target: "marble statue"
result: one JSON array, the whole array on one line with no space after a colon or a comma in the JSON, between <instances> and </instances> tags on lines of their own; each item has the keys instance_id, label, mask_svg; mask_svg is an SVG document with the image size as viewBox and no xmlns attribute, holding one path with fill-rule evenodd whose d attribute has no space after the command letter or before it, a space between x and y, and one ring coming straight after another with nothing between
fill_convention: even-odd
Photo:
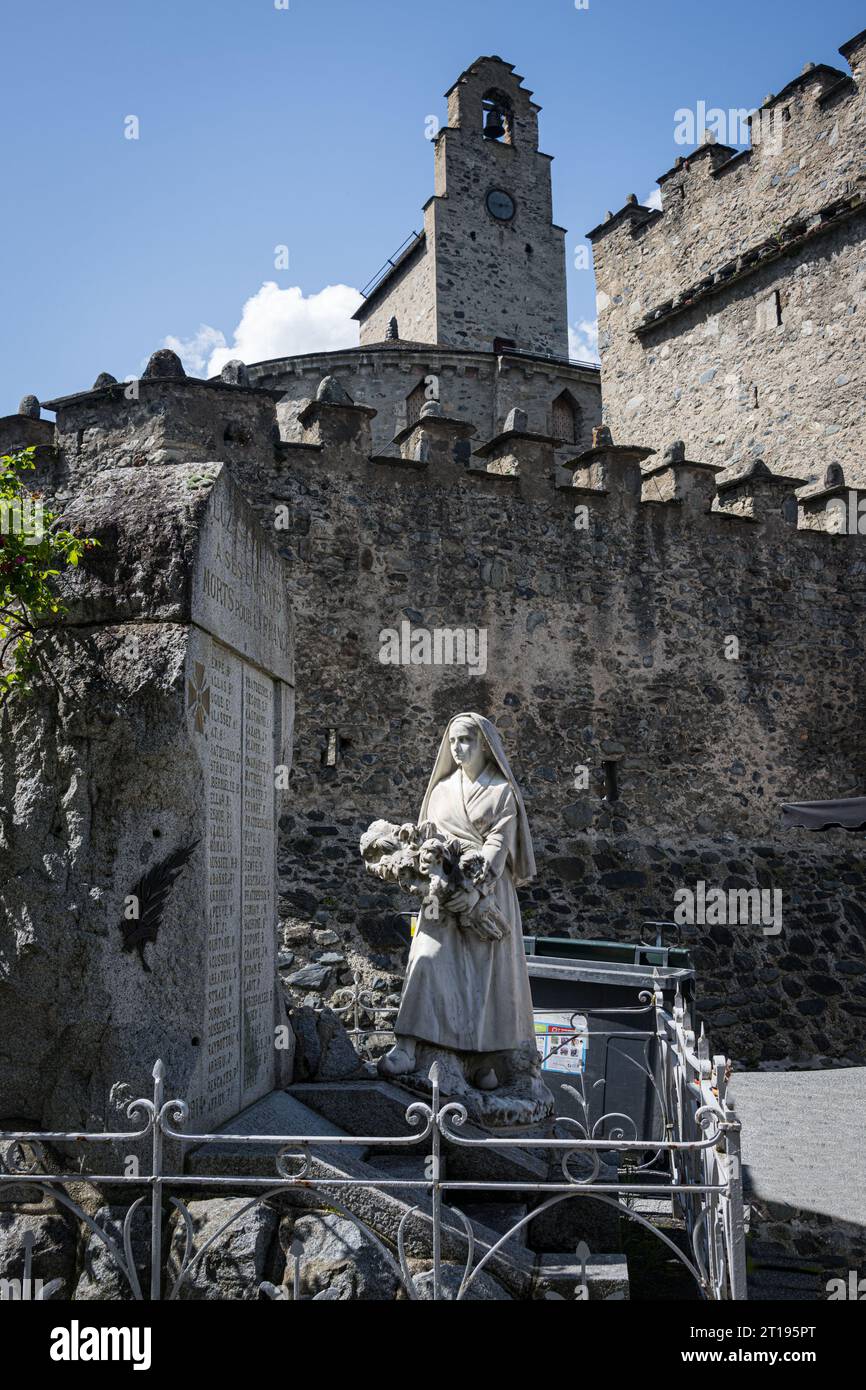
<instances>
[{"instance_id":1,"label":"marble statue","mask_svg":"<svg viewBox=\"0 0 866 1390\"><path fill-rule=\"evenodd\" d=\"M540 1078L528 974L516 886L535 875L535 861L525 807L496 727L480 714L455 715L444 734L416 825L375 821L361 839L361 852L368 871L422 899L395 1028L396 1043L378 1064L385 1077L421 1079L432 1054L450 1056L451 1092L501 1093L486 1105L478 1098L469 1108L475 1117L501 1124L535 1121L549 1113L553 1100Z\"/></svg>"}]
</instances>

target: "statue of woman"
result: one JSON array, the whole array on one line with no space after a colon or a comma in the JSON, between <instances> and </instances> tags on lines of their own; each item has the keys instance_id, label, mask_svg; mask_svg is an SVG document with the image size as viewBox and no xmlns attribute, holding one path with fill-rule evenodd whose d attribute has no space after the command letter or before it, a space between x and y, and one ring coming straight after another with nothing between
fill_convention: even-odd
<instances>
[{"instance_id":1,"label":"statue of woman","mask_svg":"<svg viewBox=\"0 0 866 1390\"><path fill-rule=\"evenodd\" d=\"M380 1071L387 1076L405 1075L415 1068L417 1043L437 1046L459 1053L487 1054L505 1052L527 1045L535 1055L533 1013L516 886L535 874L535 861L523 799L510 768L499 733L490 721L474 712L453 717L443 737L419 816L419 825L431 822L445 839L458 841L474 859L483 859L481 893L490 893L508 928L498 940L461 926L477 897L469 889L450 894L440 915L420 913L409 956L407 974L395 1028L396 1044L379 1062ZM489 1091L498 1085L497 1073L488 1065L472 1078L476 1087Z\"/></svg>"}]
</instances>

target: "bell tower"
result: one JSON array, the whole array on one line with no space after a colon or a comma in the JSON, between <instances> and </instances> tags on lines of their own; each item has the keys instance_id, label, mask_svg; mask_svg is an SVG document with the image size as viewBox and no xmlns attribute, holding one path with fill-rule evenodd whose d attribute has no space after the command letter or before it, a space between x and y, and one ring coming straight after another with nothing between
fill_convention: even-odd
<instances>
[{"instance_id":1,"label":"bell tower","mask_svg":"<svg viewBox=\"0 0 866 1390\"><path fill-rule=\"evenodd\" d=\"M389 320L396 318L400 338L447 347L490 351L507 346L541 355L568 356L564 229L552 223L551 157L538 151L538 108L512 66L498 57L482 57L469 67L448 91L448 122L435 139L435 192L424 207L424 231L375 287L355 316L361 321L361 346L384 340Z\"/></svg>"}]
</instances>

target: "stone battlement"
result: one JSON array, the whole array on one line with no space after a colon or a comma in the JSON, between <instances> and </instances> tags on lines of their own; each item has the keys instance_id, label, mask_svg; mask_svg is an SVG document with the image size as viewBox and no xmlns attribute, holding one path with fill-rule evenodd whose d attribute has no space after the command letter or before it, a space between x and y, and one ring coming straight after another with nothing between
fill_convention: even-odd
<instances>
[{"instance_id":1,"label":"stone battlement","mask_svg":"<svg viewBox=\"0 0 866 1390\"><path fill-rule=\"evenodd\" d=\"M751 133L751 146L738 150L705 130L703 141L657 180L661 191L662 211L640 205L633 194L623 207L588 233L596 248L596 262L606 260L605 243L614 236L618 254L625 255L629 242L635 244L634 263L664 246L668 252L653 264L657 299L662 300L666 277L673 291L699 278L694 273L716 263L723 270L729 258L746 258L769 237L790 238L792 221L820 216L824 224L831 220L827 211L852 197L863 185L864 84L863 76L866 30L839 50L849 59L850 75L828 65L811 63L777 95L769 95L757 110L708 111L706 115L747 127ZM695 239L683 237L699 215L704 235Z\"/></svg>"},{"instance_id":2,"label":"stone battlement","mask_svg":"<svg viewBox=\"0 0 866 1390\"><path fill-rule=\"evenodd\" d=\"M398 454L397 437L418 415L426 399L438 399L447 415L473 423L482 439L501 431L509 410L517 405L528 413L531 428L542 433L555 432L554 403L563 398L569 402L572 444L588 448L593 429L601 420L599 373L596 365L505 349L495 352L398 340L357 348L278 359L249 366L249 381L279 393L278 416L283 438L304 438L295 419L325 376L335 376L353 398L377 410L371 421L374 454Z\"/></svg>"},{"instance_id":3,"label":"stone battlement","mask_svg":"<svg viewBox=\"0 0 866 1390\"><path fill-rule=\"evenodd\" d=\"M856 518L866 487L858 489L838 464L817 485L799 477L775 474L759 459L724 470L706 460L688 460L682 440L659 451L638 444L616 444L608 428L595 427L589 448L567 448L552 435L531 429L527 411L515 406L492 438L470 420L447 415L438 400L425 403L418 418L397 432L390 452L378 454L373 443L374 408L354 400L334 376L321 379L314 397L294 404L287 415L281 391L252 385L242 363L230 363L224 378L208 381L187 377L174 353L156 352L141 380L127 384L102 376L92 389L44 403L58 413L55 427L32 412L7 418L9 448L38 441L39 484L62 496L75 495L93 474L144 465L228 463L258 503L294 469L314 461L317 471L388 479L395 486L416 486L422 474L427 487L467 486L494 495L510 492L521 505L574 506L576 530L632 510L653 506L663 515L684 507L693 525L714 528L734 520L776 529L818 531L836 537L840 528L839 498ZM17 432L8 423L17 421L27 428Z\"/></svg>"},{"instance_id":4,"label":"stone battlement","mask_svg":"<svg viewBox=\"0 0 866 1390\"><path fill-rule=\"evenodd\" d=\"M866 379L861 324L866 297L863 251L866 204L865 30L840 49L851 71L811 63L778 94L768 96L746 124L753 142L741 151L715 137L726 124L741 130L748 111L700 111L710 136L659 178L661 210L642 206L634 196L588 234L594 245L604 418L618 436L627 435L659 449L674 432L686 441L690 455L725 467L760 458L774 471L817 481L830 463L841 463L852 482L866 486L862 446Z\"/></svg>"}]
</instances>

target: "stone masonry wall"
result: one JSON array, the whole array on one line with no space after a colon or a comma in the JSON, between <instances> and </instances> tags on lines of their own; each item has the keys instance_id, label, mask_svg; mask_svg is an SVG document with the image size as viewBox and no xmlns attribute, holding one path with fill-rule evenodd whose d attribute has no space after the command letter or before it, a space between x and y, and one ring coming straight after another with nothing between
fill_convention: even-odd
<instances>
[{"instance_id":1,"label":"stone masonry wall","mask_svg":"<svg viewBox=\"0 0 866 1390\"><path fill-rule=\"evenodd\" d=\"M580 460L574 484L555 465L554 447L515 427L487 461L490 469L517 462L516 474L457 464L447 435L466 426L435 416L418 422L428 453L407 447L405 458L372 457L370 412L329 389L304 415L304 441L273 443L274 396L238 388L238 402L259 396L264 430L229 465L269 529L282 517L276 540L288 564L299 654L296 749L280 854L285 979L298 998L329 996L359 970L382 1008L397 994L406 953L394 913L411 905L363 875L358 835L375 817L414 818L446 720L460 709L479 709L500 725L526 796L539 862L539 879L522 894L527 933L652 940L648 919L671 919L679 887L763 888L783 893L783 930L713 925L682 929L693 950L714 1045L751 1064L865 1059L861 1023L866 1013L866 867L858 838L779 831L779 802L857 793L865 782L866 655L863 642L866 565L862 538L791 526L791 485L758 468L715 482L712 468L674 463L642 481L638 450L600 445ZM475 628L487 634L486 667L381 664L381 634L406 622L413 628ZM184 420L221 421L232 400L228 388L187 382L142 384L142 410L154 388L165 410L165 438L179 434ZM92 420L86 472L118 457L124 417L106 400ZM82 397L57 402L59 440L75 439Z\"/></svg>"},{"instance_id":2,"label":"stone masonry wall","mask_svg":"<svg viewBox=\"0 0 866 1390\"><path fill-rule=\"evenodd\" d=\"M372 452L377 455L398 453L393 437L407 425L407 396L430 376L438 378L439 399L446 415L471 422L476 428L473 448L500 433L510 410L516 406L528 412L530 430L542 434L552 433L552 403L566 389L572 394L580 412L580 432L575 448L589 447L593 428L601 419L601 405L597 371L587 366L504 355L414 345L389 344L373 349L317 354L262 363L250 368L250 381L279 393L277 412L283 437L302 441L306 436L296 417L313 396L323 375L333 374L353 398L377 409L372 425Z\"/></svg>"},{"instance_id":3,"label":"stone masonry wall","mask_svg":"<svg viewBox=\"0 0 866 1390\"><path fill-rule=\"evenodd\" d=\"M760 455L773 470L810 479L830 460L842 463L850 481L866 482L866 374L862 320L866 309L866 252L864 248L864 34L842 48L852 73L814 64L759 110L752 127L761 137L742 153L721 144L706 143L660 178L663 212L653 212L632 201L593 231L605 417L616 438L635 437L656 448L675 434L685 439L689 456L726 465Z\"/></svg>"},{"instance_id":4,"label":"stone masonry wall","mask_svg":"<svg viewBox=\"0 0 866 1390\"><path fill-rule=\"evenodd\" d=\"M359 314L362 320L360 339L362 346L385 342L391 318L396 317L401 338L416 342L436 343L435 282L434 250L426 239L417 249L413 248L403 264L389 277L387 285L370 295Z\"/></svg>"}]
</instances>

